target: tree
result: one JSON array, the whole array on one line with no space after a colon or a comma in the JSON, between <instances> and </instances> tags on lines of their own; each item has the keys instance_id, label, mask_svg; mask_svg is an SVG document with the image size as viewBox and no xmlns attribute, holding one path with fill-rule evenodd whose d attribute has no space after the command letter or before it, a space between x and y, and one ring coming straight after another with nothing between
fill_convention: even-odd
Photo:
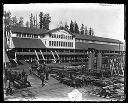
<instances>
[{"instance_id":1,"label":"tree","mask_svg":"<svg viewBox=\"0 0 128 103\"><path fill-rule=\"evenodd\" d=\"M4 29L4 34L5 42L8 44L10 41L10 36L11 38L10 32L12 20L11 22L11 12L10 11L6 12L8 11L4 11L3 17L3 21L4 25L3 23Z\"/></svg>"},{"instance_id":2,"label":"tree","mask_svg":"<svg viewBox=\"0 0 128 103\"><path fill-rule=\"evenodd\" d=\"M24 26L24 22L23 17L20 17L19 24L20 27L23 27Z\"/></svg>"},{"instance_id":3,"label":"tree","mask_svg":"<svg viewBox=\"0 0 128 103\"><path fill-rule=\"evenodd\" d=\"M92 35L93 36L94 36L94 32L93 28L91 29Z\"/></svg>"},{"instance_id":4,"label":"tree","mask_svg":"<svg viewBox=\"0 0 128 103\"><path fill-rule=\"evenodd\" d=\"M27 20L26 25L26 27L29 27L29 22Z\"/></svg>"},{"instance_id":5,"label":"tree","mask_svg":"<svg viewBox=\"0 0 128 103\"><path fill-rule=\"evenodd\" d=\"M69 26L68 27L67 22L65 22L65 27L64 25L65 30L67 30L68 32Z\"/></svg>"},{"instance_id":6,"label":"tree","mask_svg":"<svg viewBox=\"0 0 128 103\"><path fill-rule=\"evenodd\" d=\"M44 14L43 12L40 12L39 16L40 22L39 21L40 27L41 30L42 28L46 30L49 30L49 25L51 21L51 17L50 17L49 13Z\"/></svg>"},{"instance_id":7,"label":"tree","mask_svg":"<svg viewBox=\"0 0 128 103\"><path fill-rule=\"evenodd\" d=\"M39 21L40 27L40 29L44 28L43 24L44 25L43 23L44 21L43 14L44 16L43 12L40 12L39 16L40 22Z\"/></svg>"},{"instance_id":8,"label":"tree","mask_svg":"<svg viewBox=\"0 0 128 103\"><path fill-rule=\"evenodd\" d=\"M81 34L84 34L84 24L82 24L81 28L80 31L81 29Z\"/></svg>"},{"instance_id":9,"label":"tree","mask_svg":"<svg viewBox=\"0 0 128 103\"><path fill-rule=\"evenodd\" d=\"M92 35L92 31L91 26L89 30L89 35Z\"/></svg>"},{"instance_id":10,"label":"tree","mask_svg":"<svg viewBox=\"0 0 128 103\"><path fill-rule=\"evenodd\" d=\"M85 35L88 35L87 25L85 28L85 33L84 31Z\"/></svg>"},{"instance_id":11,"label":"tree","mask_svg":"<svg viewBox=\"0 0 128 103\"><path fill-rule=\"evenodd\" d=\"M33 20L33 16L31 12L30 19L30 28L33 28L34 26Z\"/></svg>"},{"instance_id":12,"label":"tree","mask_svg":"<svg viewBox=\"0 0 128 103\"><path fill-rule=\"evenodd\" d=\"M12 18L12 24L10 25L17 26L18 26L18 21L16 17L17 16L13 17Z\"/></svg>"},{"instance_id":13,"label":"tree","mask_svg":"<svg viewBox=\"0 0 128 103\"><path fill-rule=\"evenodd\" d=\"M49 25L51 21L51 17L50 17L49 13L46 13L44 16L44 28L45 30L49 30Z\"/></svg>"},{"instance_id":14,"label":"tree","mask_svg":"<svg viewBox=\"0 0 128 103\"><path fill-rule=\"evenodd\" d=\"M36 23L35 16L33 16L33 27L35 28Z\"/></svg>"},{"instance_id":15,"label":"tree","mask_svg":"<svg viewBox=\"0 0 128 103\"><path fill-rule=\"evenodd\" d=\"M71 19L70 28L70 32L73 33L74 32L73 29L74 26L72 21Z\"/></svg>"},{"instance_id":16,"label":"tree","mask_svg":"<svg viewBox=\"0 0 128 103\"><path fill-rule=\"evenodd\" d=\"M79 28L77 22L76 24L76 20L74 24L75 29L74 32L78 34L79 34Z\"/></svg>"}]
</instances>

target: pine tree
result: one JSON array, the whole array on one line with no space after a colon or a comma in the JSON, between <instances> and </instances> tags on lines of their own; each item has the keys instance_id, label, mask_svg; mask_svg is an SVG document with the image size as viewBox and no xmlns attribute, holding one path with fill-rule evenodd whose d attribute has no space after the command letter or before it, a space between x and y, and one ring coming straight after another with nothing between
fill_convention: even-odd
<instances>
[{"instance_id":1,"label":"pine tree","mask_svg":"<svg viewBox=\"0 0 128 103\"><path fill-rule=\"evenodd\" d=\"M40 12L39 16L40 22L39 21L40 27L41 30L42 28L46 30L49 30L49 25L51 21L51 17L50 17L49 13L43 14L43 12Z\"/></svg>"},{"instance_id":2,"label":"pine tree","mask_svg":"<svg viewBox=\"0 0 128 103\"><path fill-rule=\"evenodd\" d=\"M26 27L29 27L29 22L27 20L26 25Z\"/></svg>"},{"instance_id":3,"label":"pine tree","mask_svg":"<svg viewBox=\"0 0 128 103\"><path fill-rule=\"evenodd\" d=\"M13 19L10 21L12 21L11 25L14 26L18 26L18 21L16 17L17 16L11 18Z\"/></svg>"},{"instance_id":4,"label":"pine tree","mask_svg":"<svg viewBox=\"0 0 128 103\"><path fill-rule=\"evenodd\" d=\"M77 22L76 24L76 20L74 24L75 29L74 32L78 34L79 34L79 28Z\"/></svg>"},{"instance_id":5,"label":"pine tree","mask_svg":"<svg viewBox=\"0 0 128 103\"><path fill-rule=\"evenodd\" d=\"M69 26L68 27L67 22L65 22L65 27L64 25L65 30L67 30L68 32Z\"/></svg>"},{"instance_id":6,"label":"pine tree","mask_svg":"<svg viewBox=\"0 0 128 103\"><path fill-rule=\"evenodd\" d=\"M93 36L94 36L94 32L93 28L91 29L92 35Z\"/></svg>"},{"instance_id":7,"label":"pine tree","mask_svg":"<svg viewBox=\"0 0 128 103\"><path fill-rule=\"evenodd\" d=\"M86 25L84 34L87 35L88 35L88 32L87 27Z\"/></svg>"},{"instance_id":8,"label":"pine tree","mask_svg":"<svg viewBox=\"0 0 128 103\"><path fill-rule=\"evenodd\" d=\"M70 32L73 33L73 28L74 26L72 21L71 19L70 28Z\"/></svg>"},{"instance_id":9,"label":"pine tree","mask_svg":"<svg viewBox=\"0 0 128 103\"><path fill-rule=\"evenodd\" d=\"M30 19L30 28L33 28L34 23L33 22L33 16L31 12Z\"/></svg>"},{"instance_id":10,"label":"pine tree","mask_svg":"<svg viewBox=\"0 0 128 103\"><path fill-rule=\"evenodd\" d=\"M92 35L92 31L91 26L89 30L89 35Z\"/></svg>"},{"instance_id":11,"label":"pine tree","mask_svg":"<svg viewBox=\"0 0 128 103\"><path fill-rule=\"evenodd\" d=\"M23 17L20 17L19 24L19 26L23 27L24 26L23 22L24 23Z\"/></svg>"},{"instance_id":12,"label":"pine tree","mask_svg":"<svg viewBox=\"0 0 128 103\"><path fill-rule=\"evenodd\" d=\"M34 15L33 20L33 25L35 29L36 27L36 20Z\"/></svg>"},{"instance_id":13,"label":"pine tree","mask_svg":"<svg viewBox=\"0 0 128 103\"><path fill-rule=\"evenodd\" d=\"M80 31L81 29L81 34L84 34L84 25L82 24L81 28Z\"/></svg>"},{"instance_id":14,"label":"pine tree","mask_svg":"<svg viewBox=\"0 0 128 103\"><path fill-rule=\"evenodd\" d=\"M50 17L49 13L46 13L44 16L44 26L45 28L43 29L49 30L49 25L51 21L51 17Z\"/></svg>"}]
</instances>

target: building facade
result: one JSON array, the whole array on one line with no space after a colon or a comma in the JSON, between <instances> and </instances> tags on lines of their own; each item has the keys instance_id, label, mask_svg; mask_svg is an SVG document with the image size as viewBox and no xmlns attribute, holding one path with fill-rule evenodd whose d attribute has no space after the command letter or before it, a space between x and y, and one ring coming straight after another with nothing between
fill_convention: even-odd
<instances>
[{"instance_id":1,"label":"building facade","mask_svg":"<svg viewBox=\"0 0 128 103\"><path fill-rule=\"evenodd\" d=\"M104 52L110 53L115 52L117 53L123 51L122 48L123 45L121 41L113 39L106 38L94 36L86 35L71 33L63 28L63 27L50 30L37 29L33 28L21 27L12 26L11 28L9 41L7 42L9 49L7 53L9 58L11 59L26 60L34 60L32 59L44 60L46 63L57 62L57 60L61 61L62 62L76 62L80 61L82 62L86 62L88 51L91 49L95 49L103 53Z\"/></svg>"}]
</instances>

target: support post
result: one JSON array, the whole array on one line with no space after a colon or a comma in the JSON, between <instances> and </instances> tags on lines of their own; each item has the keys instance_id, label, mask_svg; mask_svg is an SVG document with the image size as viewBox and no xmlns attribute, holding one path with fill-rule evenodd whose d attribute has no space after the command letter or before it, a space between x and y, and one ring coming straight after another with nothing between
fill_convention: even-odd
<instances>
[{"instance_id":1,"label":"support post","mask_svg":"<svg viewBox=\"0 0 128 103\"><path fill-rule=\"evenodd\" d=\"M55 63L56 61L56 59L52 51L51 52L52 53Z\"/></svg>"},{"instance_id":2,"label":"support post","mask_svg":"<svg viewBox=\"0 0 128 103\"><path fill-rule=\"evenodd\" d=\"M94 59L93 52L90 52L89 55L88 65L88 69L94 69Z\"/></svg>"},{"instance_id":3,"label":"support post","mask_svg":"<svg viewBox=\"0 0 128 103\"><path fill-rule=\"evenodd\" d=\"M97 69L101 69L102 65L102 54L99 52L97 56Z\"/></svg>"},{"instance_id":4,"label":"support post","mask_svg":"<svg viewBox=\"0 0 128 103\"><path fill-rule=\"evenodd\" d=\"M39 58L38 55L35 49L35 53L37 58L38 65L39 64L39 60L38 62Z\"/></svg>"},{"instance_id":5,"label":"support post","mask_svg":"<svg viewBox=\"0 0 128 103\"><path fill-rule=\"evenodd\" d=\"M45 60L44 56L41 50L40 51L40 52L43 58L43 60Z\"/></svg>"}]
</instances>

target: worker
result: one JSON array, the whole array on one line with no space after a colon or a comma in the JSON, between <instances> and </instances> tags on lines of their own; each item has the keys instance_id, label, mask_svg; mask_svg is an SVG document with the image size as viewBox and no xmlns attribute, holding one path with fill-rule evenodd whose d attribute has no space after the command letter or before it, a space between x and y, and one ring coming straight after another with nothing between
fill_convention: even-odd
<instances>
[{"instance_id":1,"label":"worker","mask_svg":"<svg viewBox=\"0 0 128 103\"><path fill-rule=\"evenodd\" d=\"M45 68L46 80L49 80L49 77L48 79L49 75L49 68L45 66Z\"/></svg>"},{"instance_id":2,"label":"worker","mask_svg":"<svg viewBox=\"0 0 128 103\"><path fill-rule=\"evenodd\" d=\"M23 68L22 75L22 80L24 78L25 74L25 72Z\"/></svg>"},{"instance_id":3,"label":"worker","mask_svg":"<svg viewBox=\"0 0 128 103\"><path fill-rule=\"evenodd\" d=\"M6 86L8 78L8 72L6 67L5 70L5 88L6 90Z\"/></svg>"},{"instance_id":4,"label":"worker","mask_svg":"<svg viewBox=\"0 0 128 103\"><path fill-rule=\"evenodd\" d=\"M29 81L27 79L28 75L26 74L25 73L24 80L24 84L28 83L27 84L29 85L26 86L31 87L31 85Z\"/></svg>"},{"instance_id":5,"label":"worker","mask_svg":"<svg viewBox=\"0 0 128 103\"><path fill-rule=\"evenodd\" d=\"M40 76L40 78L42 82L42 88L45 84L44 83L44 80L45 78L43 73L41 73Z\"/></svg>"}]
</instances>

